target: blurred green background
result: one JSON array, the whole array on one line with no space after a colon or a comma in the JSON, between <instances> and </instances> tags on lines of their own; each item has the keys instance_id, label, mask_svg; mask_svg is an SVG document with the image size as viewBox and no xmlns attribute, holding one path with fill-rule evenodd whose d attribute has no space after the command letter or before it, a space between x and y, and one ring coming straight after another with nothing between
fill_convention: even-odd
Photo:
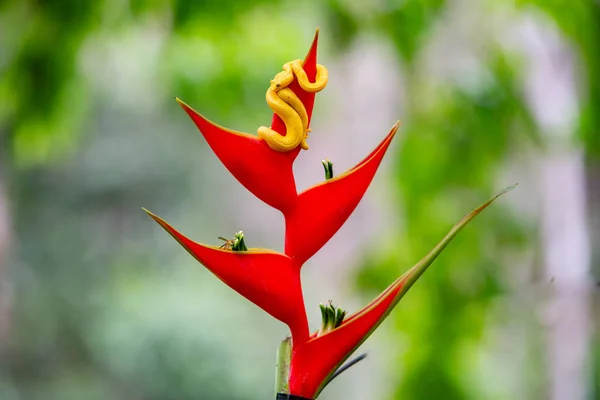
<instances>
[{"instance_id":1,"label":"blurred green background","mask_svg":"<svg viewBox=\"0 0 600 400\"><path fill-rule=\"evenodd\" d=\"M427 253L458 219L504 186L518 182L520 186L473 222L442 255L363 348L370 356L340 377L323 392L322 399L600 399L599 291L600 259L600 2L592 0L375 0L279 1L105 0L0 0L0 399L272 399L275 352L287 329L219 282L141 211L142 206L154 211L195 240L210 244L243 228L249 246L283 249L283 218L246 192L224 169L174 99L176 95L220 125L252 133L272 116L263 98L268 83L284 62L305 56L316 27L321 27L319 59L330 71L329 87L317 96L310 145L295 164L299 190L323 179L320 159L330 157L338 174L366 156L398 118L404 123L368 193L346 225L302 270L306 304L313 328L319 326L317 302L329 299L354 312Z\"/></svg>"}]
</instances>

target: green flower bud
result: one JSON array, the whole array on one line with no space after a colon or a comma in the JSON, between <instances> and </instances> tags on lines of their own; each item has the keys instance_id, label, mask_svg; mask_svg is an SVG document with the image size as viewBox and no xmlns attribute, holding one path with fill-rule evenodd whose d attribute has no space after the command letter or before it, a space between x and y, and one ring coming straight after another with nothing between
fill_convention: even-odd
<instances>
[{"instance_id":1,"label":"green flower bud","mask_svg":"<svg viewBox=\"0 0 600 400\"><path fill-rule=\"evenodd\" d=\"M326 305L319 303L319 307L321 312L322 318L322 322L321 327L319 331L318 336L320 336L329 332L340 326L343 322L344 318L347 312L338 306L337 308L330 302Z\"/></svg>"},{"instance_id":2,"label":"green flower bud","mask_svg":"<svg viewBox=\"0 0 600 400\"><path fill-rule=\"evenodd\" d=\"M325 171L325 179L328 180L334 177L333 168L333 164L330 160L326 159L321 161Z\"/></svg>"},{"instance_id":3,"label":"green flower bud","mask_svg":"<svg viewBox=\"0 0 600 400\"><path fill-rule=\"evenodd\" d=\"M240 232L235 233L233 238L232 243L231 249L234 251L248 251L248 249L245 243L243 231L238 231Z\"/></svg>"}]
</instances>

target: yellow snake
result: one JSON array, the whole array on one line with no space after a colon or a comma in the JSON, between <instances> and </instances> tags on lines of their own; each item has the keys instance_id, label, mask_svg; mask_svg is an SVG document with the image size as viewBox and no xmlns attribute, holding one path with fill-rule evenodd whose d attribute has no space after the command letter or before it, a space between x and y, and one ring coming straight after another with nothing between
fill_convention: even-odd
<instances>
[{"instance_id":1,"label":"yellow snake","mask_svg":"<svg viewBox=\"0 0 600 400\"><path fill-rule=\"evenodd\" d=\"M315 83L310 82L302 66L302 61L299 59L285 64L282 71L277 74L271 82L270 86L266 93L266 101L269 106L284 122L286 129L285 137L273 130L264 126L258 127L258 136L264 140L273 150L281 152L288 152L300 145L302 149L307 150L308 146L306 139L308 130L308 117L306 109L295 93L287 87L293 82L295 76L301 88L308 92L314 93L322 90L328 82L328 71L324 66L317 64L317 71Z\"/></svg>"}]
</instances>

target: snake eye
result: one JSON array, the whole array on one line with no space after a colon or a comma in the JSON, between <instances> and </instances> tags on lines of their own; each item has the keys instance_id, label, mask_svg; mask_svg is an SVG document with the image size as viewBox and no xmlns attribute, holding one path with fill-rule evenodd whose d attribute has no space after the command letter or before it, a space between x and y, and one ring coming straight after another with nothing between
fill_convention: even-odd
<instances>
[{"instance_id":1,"label":"snake eye","mask_svg":"<svg viewBox=\"0 0 600 400\"><path fill-rule=\"evenodd\" d=\"M277 82L276 87L280 87L282 85L278 83Z\"/></svg>"}]
</instances>

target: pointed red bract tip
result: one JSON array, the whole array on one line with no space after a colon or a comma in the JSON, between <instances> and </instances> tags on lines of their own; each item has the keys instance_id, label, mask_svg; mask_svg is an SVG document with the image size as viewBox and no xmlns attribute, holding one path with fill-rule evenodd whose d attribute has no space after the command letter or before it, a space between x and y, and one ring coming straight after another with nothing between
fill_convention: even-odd
<instances>
[{"instance_id":1,"label":"pointed red bract tip","mask_svg":"<svg viewBox=\"0 0 600 400\"><path fill-rule=\"evenodd\" d=\"M389 145L400 125L396 124L384 139L369 156L347 172L319 184L308 189L299 195L295 207L289 209L284 212L286 224L285 253L302 264L311 257L337 232L357 206L371 182Z\"/></svg>"},{"instance_id":2,"label":"pointed red bract tip","mask_svg":"<svg viewBox=\"0 0 600 400\"><path fill-rule=\"evenodd\" d=\"M305 311L300 279L300 266L287 256L270 250L262 249L250 249L246 251L237 251L225 250L218 247L205 245L192 241L170 226L167 222L146 210L144 210L175 239L197 260L222 281L230 287L277 319L288 325L293 335L301 340L306 340L308 336L308 326Z\"/></svg>"},{"instance_id":3,"label":"pointed red bract tip","mask_svg":"<svg viewBox=\"0 0 600 400\"><path fill-rule=\"evenodd\" d=\"M284 211L295 203L297 196L295 182L292 170L292 164L300 148L288 153L273 151L265 142L250 134L233 131L215 124L208 120L185 103L178 99L179 103L196 125L213 151L234 177L245 187L256 196L267 204L279 210Z\"/></svg>"},{"instance_id":4,"label":"pointed red bract tip","mask_svg":"<svg viewBox=\"0 0 600 400\"><path fill-rule=\"evenodd\" d=\"M303 65L305 71L310 81L314 83L316 77L317 53L319 30L317 29L311 46L304 60ZM288 87L295 93L305 106L307 112L309 124L310 125L315 98L316 93L311 93L304 91L295 79ZM286 130L285 125L281 119L277 114L274 114L272 120L271 128L284 136L286 135ZM294 153L297 157L298 152Z\"/></svg>"}]
</instances>

